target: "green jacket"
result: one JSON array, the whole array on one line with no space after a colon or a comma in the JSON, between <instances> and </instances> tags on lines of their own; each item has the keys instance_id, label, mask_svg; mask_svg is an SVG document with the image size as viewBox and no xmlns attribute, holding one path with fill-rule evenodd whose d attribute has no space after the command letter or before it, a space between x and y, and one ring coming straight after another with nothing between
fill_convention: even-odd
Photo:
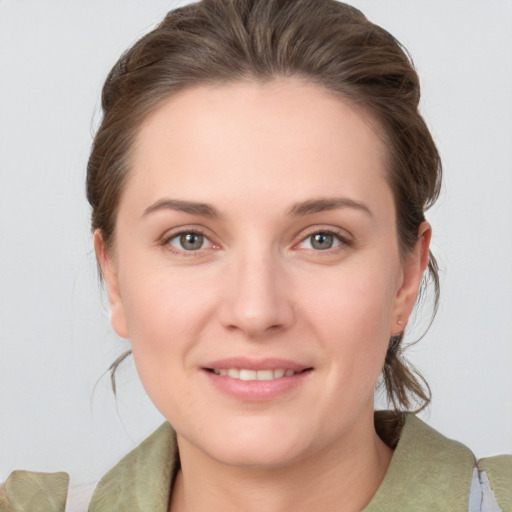
<instances>
[{"instance_id":1,"label":"green jacket","mask_svg":"<svg viewBox=\"0 0 512 512\"><path fill-rule=\"evenodd\" d=\"M391 446L396 448L384 480L371 501L362 512L467 512L470 488L475 459L471 451L460 443L447 439L413 415L407 415L403 422L387 413L376 413L376 426L379 434ZM164 424L126 456L103 477L96 488L89 507L89 512L167 512L171 483L179 467L179 462L174 431L168 423ZM33 473L25 471L14 471L0 490L0 512L64 512L69 478L66 473ZM478 464L479 470L486 472L499 505L503 512L512 512L512 456L505 455L481 460Z\"/></svg>"}]
</instances>

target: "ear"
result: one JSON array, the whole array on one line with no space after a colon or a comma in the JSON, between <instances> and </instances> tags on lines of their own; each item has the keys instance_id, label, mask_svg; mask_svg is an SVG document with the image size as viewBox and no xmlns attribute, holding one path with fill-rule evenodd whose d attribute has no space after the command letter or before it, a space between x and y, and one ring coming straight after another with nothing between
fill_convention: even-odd
<instances>
[{"instance_id":1,"label":"ear","mask_svg":"<svg viewBox=\"0 0 512 512\"><path fill-rule=\"evenodd\" d=\"M99 265L101 269L108 295L110 310L110 322L115 332L121 337L128 338L128 330L125 312L119 288L119 284L117 270L115 264L111 255L107 249L101 230L96 229L93 236L95 253Z\"/></svg>"},{"instance_id":2,"label":"ear","mask_svg":"<svg viewBox=\"0 0 512 512\"><path fill-rule=\"evenodd\" d=\"M424 220L419 227L418 232L418 239L413 249L407 256L402 268L402 281L399 288L396 293L393 314L391 321L391 330L390 335L394 336L403 332L414 307L421 282L422 276L429 262L429 247L432 234L432 230L430 224Z\"/></svg>"}]
</instances>

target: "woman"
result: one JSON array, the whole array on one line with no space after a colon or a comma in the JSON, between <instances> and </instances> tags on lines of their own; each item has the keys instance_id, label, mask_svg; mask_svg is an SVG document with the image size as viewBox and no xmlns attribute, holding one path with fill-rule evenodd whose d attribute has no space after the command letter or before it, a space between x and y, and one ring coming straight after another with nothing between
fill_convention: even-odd
<instances>
[{"instance_id":1,"label":"woman","mask_svg":"<svg viewBox=\"0 0 512 512\"><path fill-rule=\"evenodd\" d=\"M348 6L328 1L222 1L207 1L175 11L119 59L103 89L104 116L90 156L87 182L96 254L108 291L113 329L131 342L135 364L148 395L173 427L166 424L116 466L99 484L89 510L219 510L268 508L274 510L500 510L510 506L511 458L504 457L475 464L472 452L401 412L428 404L429 392L400 356L403 335L426 270L437 292L436 264L429 252L431 229L423 213L438 197L441 167L437 150L418 110L419 86L413 67L395 39ZM381 372L394 412L373 415L373 393ZM50 479L56 494L65 500L63 475ZM14 479L5 489L16 497Z\"/></svg>"}]
</instances>

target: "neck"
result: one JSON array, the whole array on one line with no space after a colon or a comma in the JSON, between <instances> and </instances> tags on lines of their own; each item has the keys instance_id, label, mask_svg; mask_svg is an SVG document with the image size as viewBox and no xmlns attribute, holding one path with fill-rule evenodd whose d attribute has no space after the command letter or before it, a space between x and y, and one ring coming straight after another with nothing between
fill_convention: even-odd
<instances>
[{"instance_id":1,"label":"neck","mask_svg":"<svg viewBox=\"0 0 512 512\"><path fill-rule=\"evenodd\" d=\"M337 510L345 512L361 511L370 501L383 479L393 453L380 439L375 432L372 415L370 424L366 421L367 428L361 429L360 425L335 443L325 447L322 451L277 468L245 468L227 465L209 457L182 438L178 437L182 467L176 478L170 508L170 512L201 512L205 510L231 512L243 510L249 512L264 510L268 512L282 512L286 511L303 512L314 510Z\"/></svg>"}]
</instances>

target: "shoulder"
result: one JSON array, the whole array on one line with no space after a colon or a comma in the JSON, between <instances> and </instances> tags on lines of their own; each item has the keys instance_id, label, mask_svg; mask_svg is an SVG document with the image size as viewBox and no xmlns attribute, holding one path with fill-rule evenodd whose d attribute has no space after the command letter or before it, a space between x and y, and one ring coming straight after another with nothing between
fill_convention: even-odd
<instances>
[{"instance_id":1,"label":"shoulder","mask_svg":"<svg viewBox=\"0 0 512 512\"><path fill-rule=\"evenodd\" d=\"M93 512L126 512L144 510L150 510L156 512L166 512L171 483L179 461L177 453L174 431L168 423L164 423L154 432L113 467L100 481L95 490L88 511ZM69 475L63 472L47 473L24 471L13 471L4 484L0 484L0 512L65 512L68 497Z\"/></svg>"},{"instance_id":2,"label":"shoulder","mask_svg":"<svg viewBox=\"0 0 512 512\"><path fill-rule=\"evenodd\" d=\"M512 512L509 502L512 485L510 461L512 457L506 456L482 460L479 467L471 450L461 443L447 438L412 414L398 415L388 412L378 412L375 418L377 432L386 443L395 449L391 463L380 488L364 512L381 512L390 510L394 512L444 510L467 512ZM486 470L488 470L490 484L485 488Z\"/></svg>"},{"instance_id":3,"label":"shoulder","mask_svg":"<svg viewBox=\"0 0 512 512\"><path fill-rule=\"evenodd\" d=\"M0 512L32 512L36 510L42 512L64 512L66 503L69 480L68 474L63 472L50 473L23 471L13 471L4 484L0 485Z\"/></svg>"},{"instance_id":4,"label":"shoulder","mask_svg":"<svg viewBox=\"0 0 512 512\"><path fill-rule=\"evenodd\" d=\"M470 450L460 443L447 438L412 414L399 415L389 412L377 412L375 418L376 430L386 443L395 449L390 465L381 486L364 512L381 512L391 510L395 512L416 511L446 510L466 512L475 458Z\"/></svg>"},{"instance_id":5,"label":"shoulder","mask_svg":"<svg viewBox=\"0 0 512 512\"><path fill-rule=\"evenodd\" d=\"M491 488L500 507L503 512L512 512L512 455L500 455L498 456L481 459L478 463L478 469L481 475L482 484L484 488Z\"/></svg>"}]
</instances>

